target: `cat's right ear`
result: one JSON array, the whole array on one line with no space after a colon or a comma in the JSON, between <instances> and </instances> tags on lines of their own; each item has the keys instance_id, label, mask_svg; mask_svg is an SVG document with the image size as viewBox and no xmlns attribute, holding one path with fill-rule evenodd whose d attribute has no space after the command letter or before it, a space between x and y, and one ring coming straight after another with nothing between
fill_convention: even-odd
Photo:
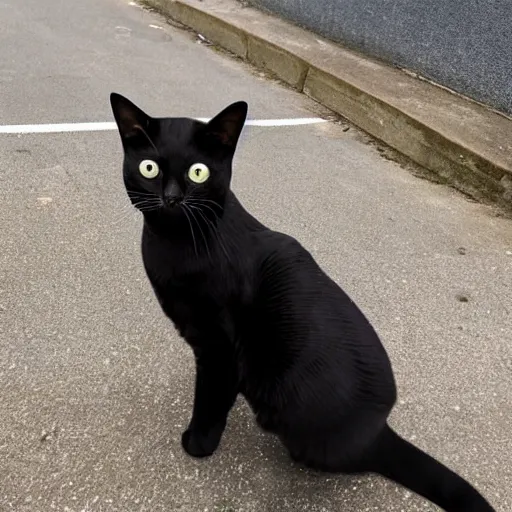
<instances>
[{"instance_id":1,"label":"cat's right ear","mask_svg":"<svg viewBox=\"0 0 512 512\"><path fill-rule=\"evenodd\" d=\"M111 93L110 98L111 106L114 116L123 144L124 145L134 144L138 140L142 139L142 142L153 144L150 137L151 133L151 117L149 116L129 100L121 95L116 93Z\"/></svg>"}]
</instances>

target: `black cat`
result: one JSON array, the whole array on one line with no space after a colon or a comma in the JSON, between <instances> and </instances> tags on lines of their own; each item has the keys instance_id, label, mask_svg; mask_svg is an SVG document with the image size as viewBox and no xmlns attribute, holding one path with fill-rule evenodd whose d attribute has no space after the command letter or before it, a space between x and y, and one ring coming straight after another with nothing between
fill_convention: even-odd
<instances>
[{"instance_id":1,"label":"black cat","mask_svg":"<svg viewBox=\"0 0 512 512\"><path fill-rule=\"evenodd\" d=\"M311 256L295 239L264 227L243 208L230 189L233 155L248 112L246 102L234 103L208 123L182 118L151 118L123 96L111 94L111 103L124 149L124 181L131 201L144 215L142 250L144 265L161 307L193 350L196 358L196 383L192 419L182 438L183 449L194 457L210 456L219 444L229 413L239 392L247 399L261 427L279 436L294 460L309 467L329 472L376 472L401 484L450 512L492 512L490 504L465 480L396 434L386 423L396 399L395 382L388 356L372 326L351 299L323 272Z\"/></svg>"}]
</instances>

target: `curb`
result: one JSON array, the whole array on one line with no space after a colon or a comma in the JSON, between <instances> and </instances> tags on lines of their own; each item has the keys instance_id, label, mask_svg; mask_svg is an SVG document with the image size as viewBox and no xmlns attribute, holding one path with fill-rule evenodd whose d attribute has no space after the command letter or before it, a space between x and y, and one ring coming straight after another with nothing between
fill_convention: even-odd
<instances>
[{"instance_id":1,"label":"curb","mask_svg":"<svg viewBox=\"0 0 512 512\"><path fill-rule=\"evenodd\" d=\"M243 7L234 0L143 0L146 4L206 37L213 42L256 66L270 71L281 80L342 116L368 133L439 176L447 183L478 200L489 201L512 211L512 120L481 105L391 67L353 52L283 20L249 7Z\"/></svg>"}]
</instances>

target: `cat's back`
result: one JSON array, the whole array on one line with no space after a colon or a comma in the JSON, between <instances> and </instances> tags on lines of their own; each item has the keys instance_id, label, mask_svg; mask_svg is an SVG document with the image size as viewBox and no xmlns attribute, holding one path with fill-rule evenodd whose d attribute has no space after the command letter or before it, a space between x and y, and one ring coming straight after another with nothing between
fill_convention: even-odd
<instances>
[{"instance_id":1,"label":"cat's back","mask_svg":"<svg viewBox=\"0 0 512 512\"><path fill-rule=\"evenodd\" d=\"M351 408L353 403L368 403L370 408L382 406L386 411L394 403L396 392L389 359L379 338L369 321L353 301L320 267L309 252L294 238L280 233L269 231L256 234L254 246L258 254L257 271L253 301L250 308L251 313L242 327L244 335L243 348L249 376L256 375L251 382L266 382L272 391L261 398L261 386L248 387L247 395L256 410L283 399L290 404L309 403L315 412L319 403L318 394L331 397L337 407Z\"/></svg>"},{"instance_id":2,"label":"cat's back","mask_svg":"<svg viewBox=\"0 0 512 512\"><path fill-rule=\"evenodd\" d=\"M387 357L379 337L366 317L350 297L324 271L309 252L293 237L270 230L258 234L258 275L254 297L254 306L258 316L258 322L268 339L275 337L278 343L287 343L306 348L306 350L322 350L333 355L342 355L371 349L387 363Z\"/></svg>"}]
</instances>

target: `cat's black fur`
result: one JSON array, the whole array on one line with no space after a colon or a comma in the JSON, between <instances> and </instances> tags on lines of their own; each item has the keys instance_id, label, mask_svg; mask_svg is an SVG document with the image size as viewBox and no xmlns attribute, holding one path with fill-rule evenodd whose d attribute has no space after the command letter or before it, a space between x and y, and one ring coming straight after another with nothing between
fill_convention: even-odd
<instances>
[{"instance_id":1,"label":"cat's black fur","mask_svg":"<svg viewBox=\"0 0 512 512\"><path fill-rule=\"evenodd\" d=\"M351 299L323 272L311 256L295 239L267 228L247 213L230 190L232 158L246 118L247 106L243 101L232 105L207 124L184 118L151 118L122 96L111 94L111 103L125 152L123 177L131 200L144 214L142 253L146 272L164 311L193 350L196 358L196 383L192 419L181 440L185 451L195 457L211 456L219 444L229 412L238 394L244 395L254 412L259 426L279 436L294 460L316 469L331 472L375 472L396 481L451 512L490 512L494 510L472 486L446 467L401 438L386 423L397 396L390 361L374 329ZM210 178L202 184L194 184L187 175L190 165L203 162L210 170ZM145 179L139 171L139 162L148 159L158 163L160 170L156 179Z\"/></svg>"}]
</instances>

